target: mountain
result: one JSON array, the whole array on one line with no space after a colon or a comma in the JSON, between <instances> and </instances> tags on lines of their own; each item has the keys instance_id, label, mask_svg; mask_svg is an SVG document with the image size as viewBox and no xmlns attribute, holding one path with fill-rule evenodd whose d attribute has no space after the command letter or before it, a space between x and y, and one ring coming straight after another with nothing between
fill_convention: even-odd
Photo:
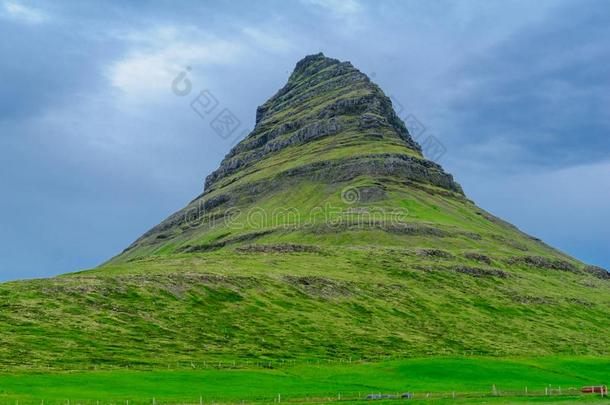
<instances>
[{"instance_id":1,"label":"mountain","mask_svg":"<svg viewBox=\"0 0 610 405\"><path fill-rule=\"evenodd\" d=\"M410 136L404 124L394 112L390 99L364 75L347 62L342 63L319 54L309 56L298 62L286 85L257 110L255 129L227 155L218 169L206 178L204 194L145 234L112 263L160 254L208 251L246 241L259 243L274 242L329 244L368 245L372 238L384 238L383 246L405 246L405 236L436 234L443 236L463 232L468 228L438 221L431 225L417 215L417 200L404 200L405 193L417 189L419 194L441 196L451 204L457 203L461 209L466 200L460 186L438 165L423 158L420 147ZM365 207L377 209L364 229L358 229L364 212L355 210ZM413 216L411 221L389 221L392 212L400 209L408 216L411 209ZM340 229L327 226L329 221L339 222ZM351 213L346 211L346 202L350 203Z\"/></svg>"},{"instance_id":2,"label":"mountain","mask_svg":"<svg viewBox=\"0 0 610 405\"><path fill-rule=\"evenodd\" d=\"M13 282L0 285L0 363L7 367L159 366L224 359L274 359L377 358L472 353L493 355L601 354L610 346L607 323L610 313L610 277L606 270L584 264L481 209L465 195L460 185L440 166L426 158L380 88L350 64L316 54L299 61L285 86L256 110L256 128L227 154L219 168L206 178L204 192L186 206L144 234L127 249L98 268L48 279Z\"/></svg>"}]
</instances>

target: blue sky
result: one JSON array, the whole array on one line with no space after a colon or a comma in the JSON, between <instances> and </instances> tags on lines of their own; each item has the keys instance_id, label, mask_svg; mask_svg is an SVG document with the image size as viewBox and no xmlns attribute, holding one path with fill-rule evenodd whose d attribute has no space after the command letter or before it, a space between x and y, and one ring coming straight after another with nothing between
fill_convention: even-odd
<instances>
[{"instance_id":1,"label":"blue sky","mask_svg":"<svg viewBox=\"0 0 610 405\"><path fill-rule=\"evenodd\" d=\"M189 65L193 92L208 89L224 108L230 109L242 122L239 135L253 127L256 108L283 85L297 60L316 52L351 62L378 83L401 107L401 115L413 114L447 149L438 161L458 179L471 199L486 209L583 261L610 268L610 71L610 5L604 1L372 1L344 0L178 2L51 2L0 0L0 174L2 189L0 204L0 280L48 276L95 266L124 249L130 242L201 192L205 176L215 168L237 138L221 139L210 129L208 117L200 117L189 107L189 97L179 97L170 90L173 79Z\"/></svg>"}]
</instances>

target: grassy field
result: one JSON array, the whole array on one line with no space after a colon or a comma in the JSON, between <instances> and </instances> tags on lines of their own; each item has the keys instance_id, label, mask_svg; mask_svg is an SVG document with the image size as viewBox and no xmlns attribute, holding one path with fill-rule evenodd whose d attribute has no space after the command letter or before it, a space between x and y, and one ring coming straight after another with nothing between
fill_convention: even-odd
<instances>
[{"instance_id":1,"label":"grassy field","mask_svg":"<svg viewBox=\"0 0 610 405\"><path fill-rule=\"evenodd\" d=\"M138 371L119 370L93 372L0 374L0 402L5 403L33 404L72 403L110 403L151 404L154 398L156 403L206 403L273 402L279 399L283 402L302 402L353 401L364 400L368 394L398 394L409 391L415 394L415 402L446 401L453 403L502 403L519 402L552 403L588 403L602 401L595 396L565 395L577 392L582 386L607 383L610 379L610 359L585 357L504 358L500 359L477 357L451 357L398 360L373 363L317 363L289 364L271 369L252 367L248 368ZM538 398L549 387L553 389L553 396ZM501 398L493 398L492 393L494 385ZM530 397L525 397L526 386ZM557 394L561 386L562 396Z\"/></svg>"}]
</instances>

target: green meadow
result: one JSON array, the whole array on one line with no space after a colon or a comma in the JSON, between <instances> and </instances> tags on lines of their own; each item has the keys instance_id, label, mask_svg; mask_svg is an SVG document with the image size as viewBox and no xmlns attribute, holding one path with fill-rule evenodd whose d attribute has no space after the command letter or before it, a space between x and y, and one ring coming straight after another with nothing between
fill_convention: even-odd
<instances>
[{"instance_id":1,"label":"green meadow","mask_svg":"<svg viewBox=\"0 0 610 405\"><path fill-rule=\"evenodd\" d=\"M582 386L607 383L610 379L610 358L580 357L502 358L471 357L441 357L385 361L370 363L340 363L316 362L278 365L271 368L238 365L234 368L201 367L189 370L182 369L138 371L118 370L79 372L32 372L0 374L0 402L10 404L86 404L129 404L228 403L319 402L363 402L368 394L388 394L397 395L407 392L414 393L414 398L408 402L489 403L610 403L597 395L582 395L578 393ZM231 363L224 363L223 367L229 367ZM369 401L376 403L391 401Z\"/></svg>"}]
</instances>

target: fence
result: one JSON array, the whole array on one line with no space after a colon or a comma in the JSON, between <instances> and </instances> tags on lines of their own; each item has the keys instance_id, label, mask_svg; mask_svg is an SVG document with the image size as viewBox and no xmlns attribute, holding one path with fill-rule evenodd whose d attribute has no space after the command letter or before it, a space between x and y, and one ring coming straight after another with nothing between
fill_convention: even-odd
<instances>
[{"instance_id":1,"label":"fence","mask_svg":"<svg viewBox=\"0 0 610 405\"><path fill-rule=\"evenodd\" d=\"M91 365L84 367L80 364L73 366L69 364L29 364L25 365L19 364L0 364L0 370L15 371L81 371L116 370L123 369L148 371L153 370L158 371L162 369L172 370L215 369L274 368L295 365L352 364L365 364L385 361L415 359L420 358L446 356L498 358L519 356L519 353L495 351L477 351L473 350L463 351L437 350L439 351L419 352L412 355L401 353L397 355L381 355L362 358L353 356L352 357L316 358L311 359L301 358L292 359L254 360L239 360L197 359L168 362L163 362ZM574 355L586 355L606 357L610 357L610 352L578 353L567 352L558 354L569 356ZM550 355L553 353L539 353L539 356Z\"/></svg>"},{"instance_id":2,"label":"fence","mask_svg":"<svg viewBox=\"0 0 610 405\"><path fill-rule=\"evenodd\" d=\"M558 400L579 399L586 397L600 397L600 393L592 394L584 394L580 392L580 388L572 387L565 388L548 386L532 389L525 387L521 390L505 390L495 386L484 392L414 392L410 391L398 392L354 392L318 393L309 396L306 392L289 394L273 393L267 395L233 396L229 395L220 397L201 395L197 397L180 396L169 398L155 397L143 399L93 399L37 400L3 400L0 395L0 404L15 405L177 405L251 404L308 403L314 404L321 403L361 402L374 404L380 401L444 400L489 399L501 397L508 399L512 398L516 399L553 397ZM402 398L408 392L409 398ZM369 399L372 395L376 399Z\"/></svg>"}]
</instances>

